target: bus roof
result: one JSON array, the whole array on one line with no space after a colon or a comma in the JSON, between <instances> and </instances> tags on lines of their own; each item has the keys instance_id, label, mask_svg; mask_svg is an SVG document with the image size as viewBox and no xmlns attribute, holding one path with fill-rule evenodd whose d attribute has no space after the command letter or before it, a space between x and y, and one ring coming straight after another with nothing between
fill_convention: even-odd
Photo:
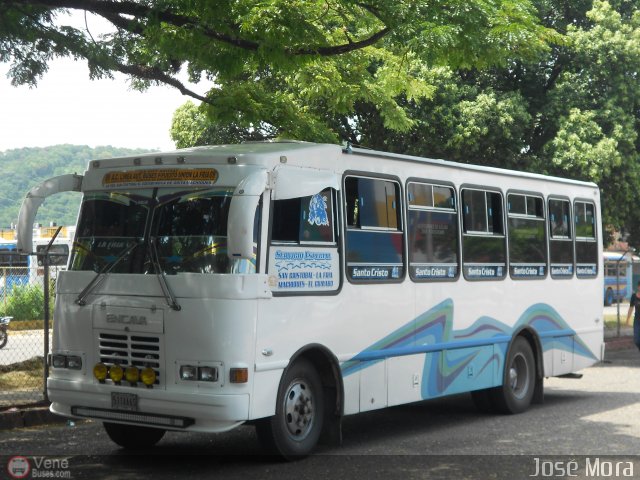
<instances>
[{"instance_id":1,"label":"bus roof","mask_svg":"<svg viewBox=\"0 0 640 480\"><path fill-rule=\"evenodd\" d=\"M322 144L307 142L287 140L278 141L248 142L240 144L233 144L195 147L162 152L153 152L132 156L107 159L100 159L90 162L90 166L96 167L102 163L111 167L118 166L130 166L130 159L143 158L163 159L167 157L176 158L209 159L216 158L225 160L232 157L238 157L238 160L249 160L256 163L273 163L273 155L280 154L284 156L305 150L309 151L314 150L318 153L323 151L327 153L317 156L327 163L327 168L335 168L340 164L331 161L340 162L340 153L347 155L353 154L401 162L407 162L443 166L463 170L490 173L498 175L543 180L588 187L597 188L595 183L501 168L462 163L446 160L391 153L360 148L343 147L333 144ZM335 156L326 155L331 151Z\"/></svg>"}]
</instances>

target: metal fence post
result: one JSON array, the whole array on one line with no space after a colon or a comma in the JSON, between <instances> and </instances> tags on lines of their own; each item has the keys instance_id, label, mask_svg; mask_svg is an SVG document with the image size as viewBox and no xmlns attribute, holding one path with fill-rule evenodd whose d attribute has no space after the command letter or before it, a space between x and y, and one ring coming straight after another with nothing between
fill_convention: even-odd
<instances>
[{"instance_id":1,"label":"metal fence post","mask_svg":"<svg viewBox=\"0 0 640 480\"><path fill-rule=\"evenodd\" d=\"M59 233L62 227L58 227L48 244L43 253L42 259L44 270L44 284L43 289L45 305L44 306L44 392L43 392L45 401L49 402L47 387L47 381L49 373L49 367L48 360L49 348L50 304L50 280L49 257L49 251L52 245Z\"/></svg>"},{"instance_id":2,"label":"metal fence post","mask_svg":"<svg viewBox=\"0 0 640 480\"><path fill-rule=\"evenodd\" d=\"M44 303L45 301L44 310L44 389L43 393L45 402L49 402L47 390L47 381L49 373L48 355L49 353L49 321L50 317L49 306L49 264L47 251L42 259L44 270L44 284L43 288L44 292Z\"/></svg>"}]
</instances>

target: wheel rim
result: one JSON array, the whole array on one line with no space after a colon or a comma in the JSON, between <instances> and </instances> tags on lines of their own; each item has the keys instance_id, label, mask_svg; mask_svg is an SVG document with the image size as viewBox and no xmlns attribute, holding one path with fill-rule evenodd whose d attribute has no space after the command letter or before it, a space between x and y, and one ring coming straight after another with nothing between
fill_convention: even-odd
<instances>
[{"instance_id":1,"label":"wheel rim","mask_svg":"<svg viewBox=\"0 0 640 480\"><path fill-rule=\"evenodd\" d=\"M305 439L313 427L315 415L314 406L313 395L311 390L306 382L302 380L295 380L288 388L284 401L284 420L288 431L291 437L298 441Z\"/></svg>"},{"instance_id":2,"label":"wheel rim","mask_svg":"<svg viewBox=\"0 0 640 480\"><path fill-rule=\"evenodd\" d=\"M518 352L512 360L509 370L509 384L514 397L520 399L524 398L527 394L529 387L530 378L528 364L526 359L523 354Z\"/></svg>"}]
</instances>

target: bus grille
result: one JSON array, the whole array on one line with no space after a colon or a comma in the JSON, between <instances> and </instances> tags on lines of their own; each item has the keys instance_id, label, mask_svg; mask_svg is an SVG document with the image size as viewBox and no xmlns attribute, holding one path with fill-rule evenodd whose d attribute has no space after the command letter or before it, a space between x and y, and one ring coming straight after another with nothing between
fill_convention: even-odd
<instances>
[{"instance_id":1,"label":"bus grille","mask_svg":"<svg viewBox=\"0 0 640 480\"><path fill-rule=\"evenodd\" d=\"M121 334L101 332L98 339L99 345L99 357L101 362L108 366L118 364L124 368L128 366L134 366L141 370L146 367L151 367L156 372L156 386L162 382L161 371L161 347L160 338L156 336L147 336L136 334Z\"/></svg>"}]
</instances>

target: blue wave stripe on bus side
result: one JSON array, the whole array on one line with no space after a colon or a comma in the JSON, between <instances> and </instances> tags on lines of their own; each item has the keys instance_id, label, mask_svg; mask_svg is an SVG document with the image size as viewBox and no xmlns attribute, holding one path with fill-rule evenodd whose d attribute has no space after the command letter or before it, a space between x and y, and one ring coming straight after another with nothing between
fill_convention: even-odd
<instances>
[{"instance_id":1,"label":"blue wave stripe on bus side","mask_svg":"<svg viewBox=\"0 0 640 480\"><path fill-rule=\"evenodd\" d=\"M523 313L513 328L491 317L482 316L468 328L452 332L453 300L447 299L345 362L341 366L343 376L347 376L369 367L389 357L426 353L422 387L422 398L429 398L445 394L448 387L458 378L466 366L480 354L483 346L495 345L491 350L486 349L481 353L488 356L480 370L479 376L495 362L498 372L501 372L507 348L513 332L525 326L529 326L537 331L541 339L542 346L545 351L553 348L566 350L591 359L598 359L551 306L544 304L534 304ZM478 347L477 351L468 354L447 365L440 364L438 355L428 355L435 351Z\"/></svg>"},{"instance_id":2,"label":"blue wave stripe on bus side","mask_svg":"<svg viewBox=\"0 0 640 480\"><path fill-rule=\"evenodd\" d=\"M448 299L403 326L399 329L369 347L351 359L343 363L341 367L343 376L348 376L372 365L390 356L406 355L414 353L424 353L418 350L412 351L416 346L416 336L432 339L434 344L441 343L441 339L445 337L445 328L451 328L452 321L453 303ZM394 353L390 354L392 349Z\"/></svg>"},{"instance_id":3,"label":"blue wave stripe on bus side","mask_svg":"<svg viewBox=\"0 0 640 480\"><path fill-rule=\"evenodd\" d=\"M575 332L557 312L554 308L546 304L539 303L531 306L522 314L516 325L516 329L520 326L530 326L536 330L541 340L542 346L545 351L555 348L559 348L593 360L598 358L580 338Z\"/></svg>"}]
</instances>

